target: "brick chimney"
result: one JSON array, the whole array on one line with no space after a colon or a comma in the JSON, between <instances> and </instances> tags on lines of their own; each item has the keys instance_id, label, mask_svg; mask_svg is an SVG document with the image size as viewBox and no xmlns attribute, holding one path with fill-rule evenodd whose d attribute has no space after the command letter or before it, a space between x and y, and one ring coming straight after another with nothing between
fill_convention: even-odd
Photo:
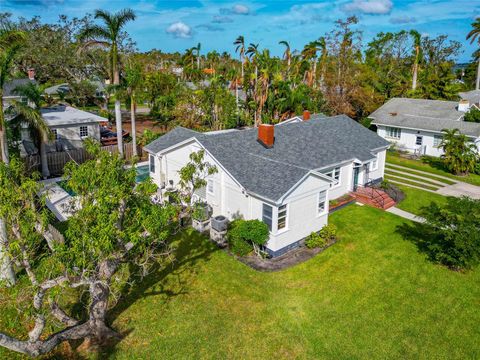
<instances>
[{"instance_id":1,"label":"brick chimney","mask_svg":"<svg viewBox=\"0 0 480 360\"><path fill-rule=\"evenodd\" d=\"M35 81L35 70L32 68L28 68L28 70L27 71L29 80L33 81L34 79Z\"/></svg>"},{"instance_id":2,"label":"brick chimney","mask_svg":"<svg viewBox=\"0 0 480 360\"><path fill-rule=\"evenodd\" d=\"M265 147L268 148L272 148L274 144L275 137L274 136L274 125L268 124L260 124L258 127L258 137L257 141Z\"/></svg>"},{"instance_id":3,"label":"brick chimney","mask_svg":"<svg viewBox=\"0 0 480 360\"><path fill-rule=\"evenodd\" d=\"M310 114L309 110L304 110L303 113L303 121L308 121L310 118Z\"/></svg>"}]
</instances>

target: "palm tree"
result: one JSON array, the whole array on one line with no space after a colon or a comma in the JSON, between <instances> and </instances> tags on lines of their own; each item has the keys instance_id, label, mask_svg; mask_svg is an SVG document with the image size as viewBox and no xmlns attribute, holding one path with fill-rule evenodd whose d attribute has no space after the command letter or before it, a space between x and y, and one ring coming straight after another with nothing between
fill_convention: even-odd
<instances>
[{"instance_id":1,"label":"palm tree","mask_svg":"<svg viewBox=\"0 0 480 360\"><path fill-rule=\"evenodd\" d=\"M28 99L29 104L34 106L30 106L17 101L13 102L9 111L14 114L33 131L39 135L41 167L42 177L45 179L50 176L46 149L46 145L52 138L53 134L41 116L40 110L43 100L42 91L36 84L28 83L28 84L17 87L14 91L18 94Z\"/></svg>"},{"instance_id":2,"label":"palm tree","mask_svg":"<svg viewBox=\"0 0 480 360\"><path fill-rule=\"evenodd\" d=\"M14 28L5 25L0 28L0 150L1 156L0 160L7 164L9 163L9 158L6 128L6 121L3 106L3 89L4 85L10 76L12 71L13 60L23 45L26 37L25 33ZM11 260L5 249L8 245L8 239L5 219L0 216L0 280L5 282L7 286L15 285L16 280Z\"/></svg>"},{"instance_id":3,"label":"palm tree","mask_svg":"<svg viewBox=\"0 0 480 360\"><path fill-rule=\"evenodd\" d=\"M325 37L320 37L317 42L318 45L320 50L320 67L321 65L320 74L320 84L323 88L326 72L326 63L328 54L327 43Z\"/></svg>"},{"instance_id":4,"label":"palm tree","mask_svg":"<svg viewBox=\"0 0 480 360\"><path fill-rule=\"evenodd\" d=\"M289 43L286 41L280 41L279 44L285 46L285 50L283 56L287 63L287 76L288 78L290 73L291 57L291 52Z\"/></svg>"},{"instance_id":5,"label":"palm tree","mask_svg":"<svg viewBox=\"0 0 480 360\"><path fill-rule=\"evenodd\" d=\"M236 47L235 52L239 52L241 64L241 76L243 81L244 75L244 66L245 46L245 41L243 36L238 36L236 40L235 40L233 44L237 46Z\"/></svg>"},{"instance_id":6,"label":"palm tree","mask_svg":"<svg viewBox=\"0 0 480 360\"><path fill-rule=\"evenodd\" d=\"M309 86L315 87L315 82L317 63L317 54L318 48L320 44L319 41L313 41L305 45L302 51L302 56L305 61L311 63L310 70L306 74L306 81Z\"/></svg>"},{"instance_id":7,"label":"palm tree","mask_svg":"<svg viewBox=\"0 0 480 360\"><path fill-rule=\"evenodd\" d=\"M133 151L133 156L136 157L137 155L136 126L135 111L136 113L136 93L142 82L143 77L141 65L138 63L132 63L127 66L125 73L125 79L127 87L127 93L130 98L131 112L131 131Z\"/></svg>"},{"instance_id":8,"label":"palm tree","mask_svg":"<svg viewBox=\"0 0 480 360\"><path fill-rule=\"evenodd\" d=\"M201 43L198 43L196 47L194 47L195 52L196 50L196 54L197 70L201 69L200 68L200 57Z\"/></svg>"},{"instance_id":9,"label":"palm tree","mask_svg":"<svg viewBox=\"0 0 480 360\"><path fill-rule=\"evenodd\" d=\"M471 24L472 28L472 29L468 34L466 38L467 40L471 39L470 43L473 44L474 41L478 41L478 42L480 46L480 18L478 18ZM480 57L478 60L476 83L476 90L480 90Z\"/></svg>"},{"instance_id":10,"label":"palm tree","mask_svg":"<svg viewBox=\"0 0 480 360\"><path fill-rule=\"evenodd\" d=\"M109 48L110 66L110 76L113 80L114 88L118 88L120 82L119 46L121 45L121 36L124 26L130 21L135 20L135 15L132 9L125 9L113 14L107 11L99 10L95 10L95 19L101 19L104 25L93 25L85 28L79 35L79 40L86 41L85 46L100 46ZM121 106L120 99L116 95L115 102L115 109L116 125L118 144L118 149L121 156L123 156L123 133L121 115Z\"/></svg>"},{"instance_id":11,"label":"palm tree","mask_svg":"<svg viewBox=\"0 0 480 360\"><path fill-rule=\"evenodd\" d=\"M411 30L410 33L413 39L413 44L415 51L415 58L413 66L412 86L412 90L415 90L417 86L418 68L421 55L421 36L419 32L415 30Z\"/></svg>"}]
</instances>

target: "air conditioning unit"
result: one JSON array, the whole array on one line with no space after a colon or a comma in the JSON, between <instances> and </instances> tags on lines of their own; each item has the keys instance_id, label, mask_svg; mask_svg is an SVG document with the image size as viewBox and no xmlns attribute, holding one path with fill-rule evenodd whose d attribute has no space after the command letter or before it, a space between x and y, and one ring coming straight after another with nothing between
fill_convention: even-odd
<instances>
[{"instance_id":1,"label":"air conditioning unit","mask_svg":"<svg viewBox=\"0 0 480 360\"><path fill-rule=\"evenodd\" d=\"M212 217L211 220L211 228L219 232L223 232L227 230L228 228L228 220L225 216L221 215L217 215L219 216Z\"/></svg>"}]
</instances>

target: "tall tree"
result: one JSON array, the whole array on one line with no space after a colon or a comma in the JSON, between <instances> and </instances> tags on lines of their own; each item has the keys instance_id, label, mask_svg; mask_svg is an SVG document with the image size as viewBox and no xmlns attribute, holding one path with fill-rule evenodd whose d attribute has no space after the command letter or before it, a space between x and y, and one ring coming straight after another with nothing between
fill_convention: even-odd
<instances>
[{"instance_id":1,"label":"tall tree","mask_svg":"<svg viewBox=\"0 0 480 360\"><path fill-rule=\"evenodd\" d=\"M130 64L127 65L125 72L125 78L127 89L127 93L130 99L131 121L131 131L133 150L133 156L136 158L137 154L136 119L136 112L137 92L139 88L143 81L143 75L142 68L140 64L132 60Z\"/></svg>"},{"instance_id":2,"label":"tall tree","mask_svg":"<svg viewBox=\"0 0 480 360\"><path fill-rule=\"evenodd\" d=\"M85 340L86 344L101 344L110 339L120 336L108 326L107 318L109 310L131 277L147 275L152 265L165 263L165 257L171 253L167 240L173 229L174 218L178 211L168 204L160 206L152 203L150 197L156 190L156 186L149 181L137 185L135 168L126 169L124 161L117 155L101 151L97 146L93 152L95 158L80 165L70 162L65 169L69 187L76 192L78 205L69 220L64 243L56 243L50 249L42 244L47 234L45 216L38 212L36 204L39 184L31 178L24 176L19 161L12 161L11 166L0 164L0 210L13 234L9 249L25 274L25 282L30 283L22 291L30 292L21 300L32 323L27 338L18 338L0 333L0 345L14 351L32 356L39 356L50 352L64 341L73 340ZM74 303L86 305L83 311L86 317L78 317L76 313L70 314L61 307L73 299L69 296L74 296Z\"/></svg>"},{"instance_id":3,"label":"tall tree","mask_svg":"<svg viewBox=\"0 0 480 360\"><path fill-rule=\"evenodd\" d=\"M419 66L419 62L421 58L421 36L419 32L415 30L410 30L410 34L413 39L413 45L415 53L414 64L413 62L412 86L412 90L415 90L417 86L418 70Z\"/></svg>"},{"instance_id":4,"label":"tall tree","mask_svg":"<svg viewBox=\"0 0 480 360\"><path fill-rule=\"evenodd\" d=\"M279 44L285 46L285 50L283 54L283 57L287 64L286 65L287 79L289 76L290 72L291 58L292 56L290 46L288 42L286 41L280 41Z\"/></svg>"},{"instance_id":5,"label":"tall tree","mask_svg":"<svg viewBox=\"0 0 480 360\"><path fill-rule=\"evenodd\" d=\"M195 48L194 48L196 52L196 56L197 70L201 69L200 68L200 57L201 43L199 42Z\"/></svg>"},{"instance_id":6,"label":"tall tree","mask_svg":"<svg viewBox=\"0 0 480 360\"><path fill-rule=\"evenodd\" d=\"M18 30L8 25L5 25L0 28L0 147L1 159L5 164L9 164L9 157L6 124L6 120L3 105L3 87L5 83L11 75L13 62L17 54L24 43L26 37L25 33ZM8 242L6 224L4 216L0 216L0 281L4 282L8 285L15 285L15 275L10 257L7 250Z\"/></svg>"},{"instance_id":7,"label":"tall tree","mask_svg":"<svg viewBox=\"0 0 480 360\"><path fill-rule=\"evenodd\" d=\"M480 46L480 18L478 18L471 24L472 28L472 29L468 34L466 38L468 41L470 38L470 42L472 45L474 41L477 41ZM480 91L480 58L479 56L477 70L476 85L475 89Z\"/></svg>"},{"instance_id":8,"label":"tall tree","mask_svg":"<svg viewBox=\"0 0 480 360\"><path fill-rule=\"evenodd\" d=\"M80 33L79 37L82 41L86 41L84 46L101 46L109 49L110 61L110 76L117 91L120 84L120 69L119 48L121 44L122 34L122 30L129 21L133 21L136 17L132 9L125 9L113 14L103 10L95 10L95 19L100 19L104 25L94 25L88 26ZM121 115L121 105L119 97L115 96L115 109L116 127L119 153L123 156L123 133Z\"/></svg>"},{"instance_id":9,"label":"tall tree","mask_svg":"<svg viewBox=\"0 0 480 360\"><path fill-rule=\"evenodd\" d=\"M242 80L243 82L244 74L244 64L245 50L246 52L245 45L245 41L243 36L238 36L236 40L234 41L234 45L236 45L235 52L238 52L240 57L241 67L241 74Z\"/></svg>"}]
</instances>

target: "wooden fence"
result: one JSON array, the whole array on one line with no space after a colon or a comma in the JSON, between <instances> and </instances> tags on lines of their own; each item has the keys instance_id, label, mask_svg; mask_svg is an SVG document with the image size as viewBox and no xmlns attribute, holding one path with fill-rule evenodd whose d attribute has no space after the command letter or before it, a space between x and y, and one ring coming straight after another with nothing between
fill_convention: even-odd
<instances>
[{"instance_id":1,"label":"wooden fence","mask_svg":"<svg viewBox=\"0 0 480 360\"><path fill-rule=\"evenodd\" d=\"M83 148L76 149L62 152L53 152L47 154L48 167L52 176L59 175L59 176L63 174L63 169L67 162L74 161L79 164L80 164L92 158L92 156ZM26 166L29 172L37 171L41 171L41 162L40 155L33 155L24 158ZM124 156L127 161L131 160L133 157L133 143L127 143L123 145L124 149ZM118 145L110 145L101 147L102 150L112 153L118 153ZM140 159L146 159L146 154L140 146L137 146L137 152Z\"/></svg>"}]
</instances>

